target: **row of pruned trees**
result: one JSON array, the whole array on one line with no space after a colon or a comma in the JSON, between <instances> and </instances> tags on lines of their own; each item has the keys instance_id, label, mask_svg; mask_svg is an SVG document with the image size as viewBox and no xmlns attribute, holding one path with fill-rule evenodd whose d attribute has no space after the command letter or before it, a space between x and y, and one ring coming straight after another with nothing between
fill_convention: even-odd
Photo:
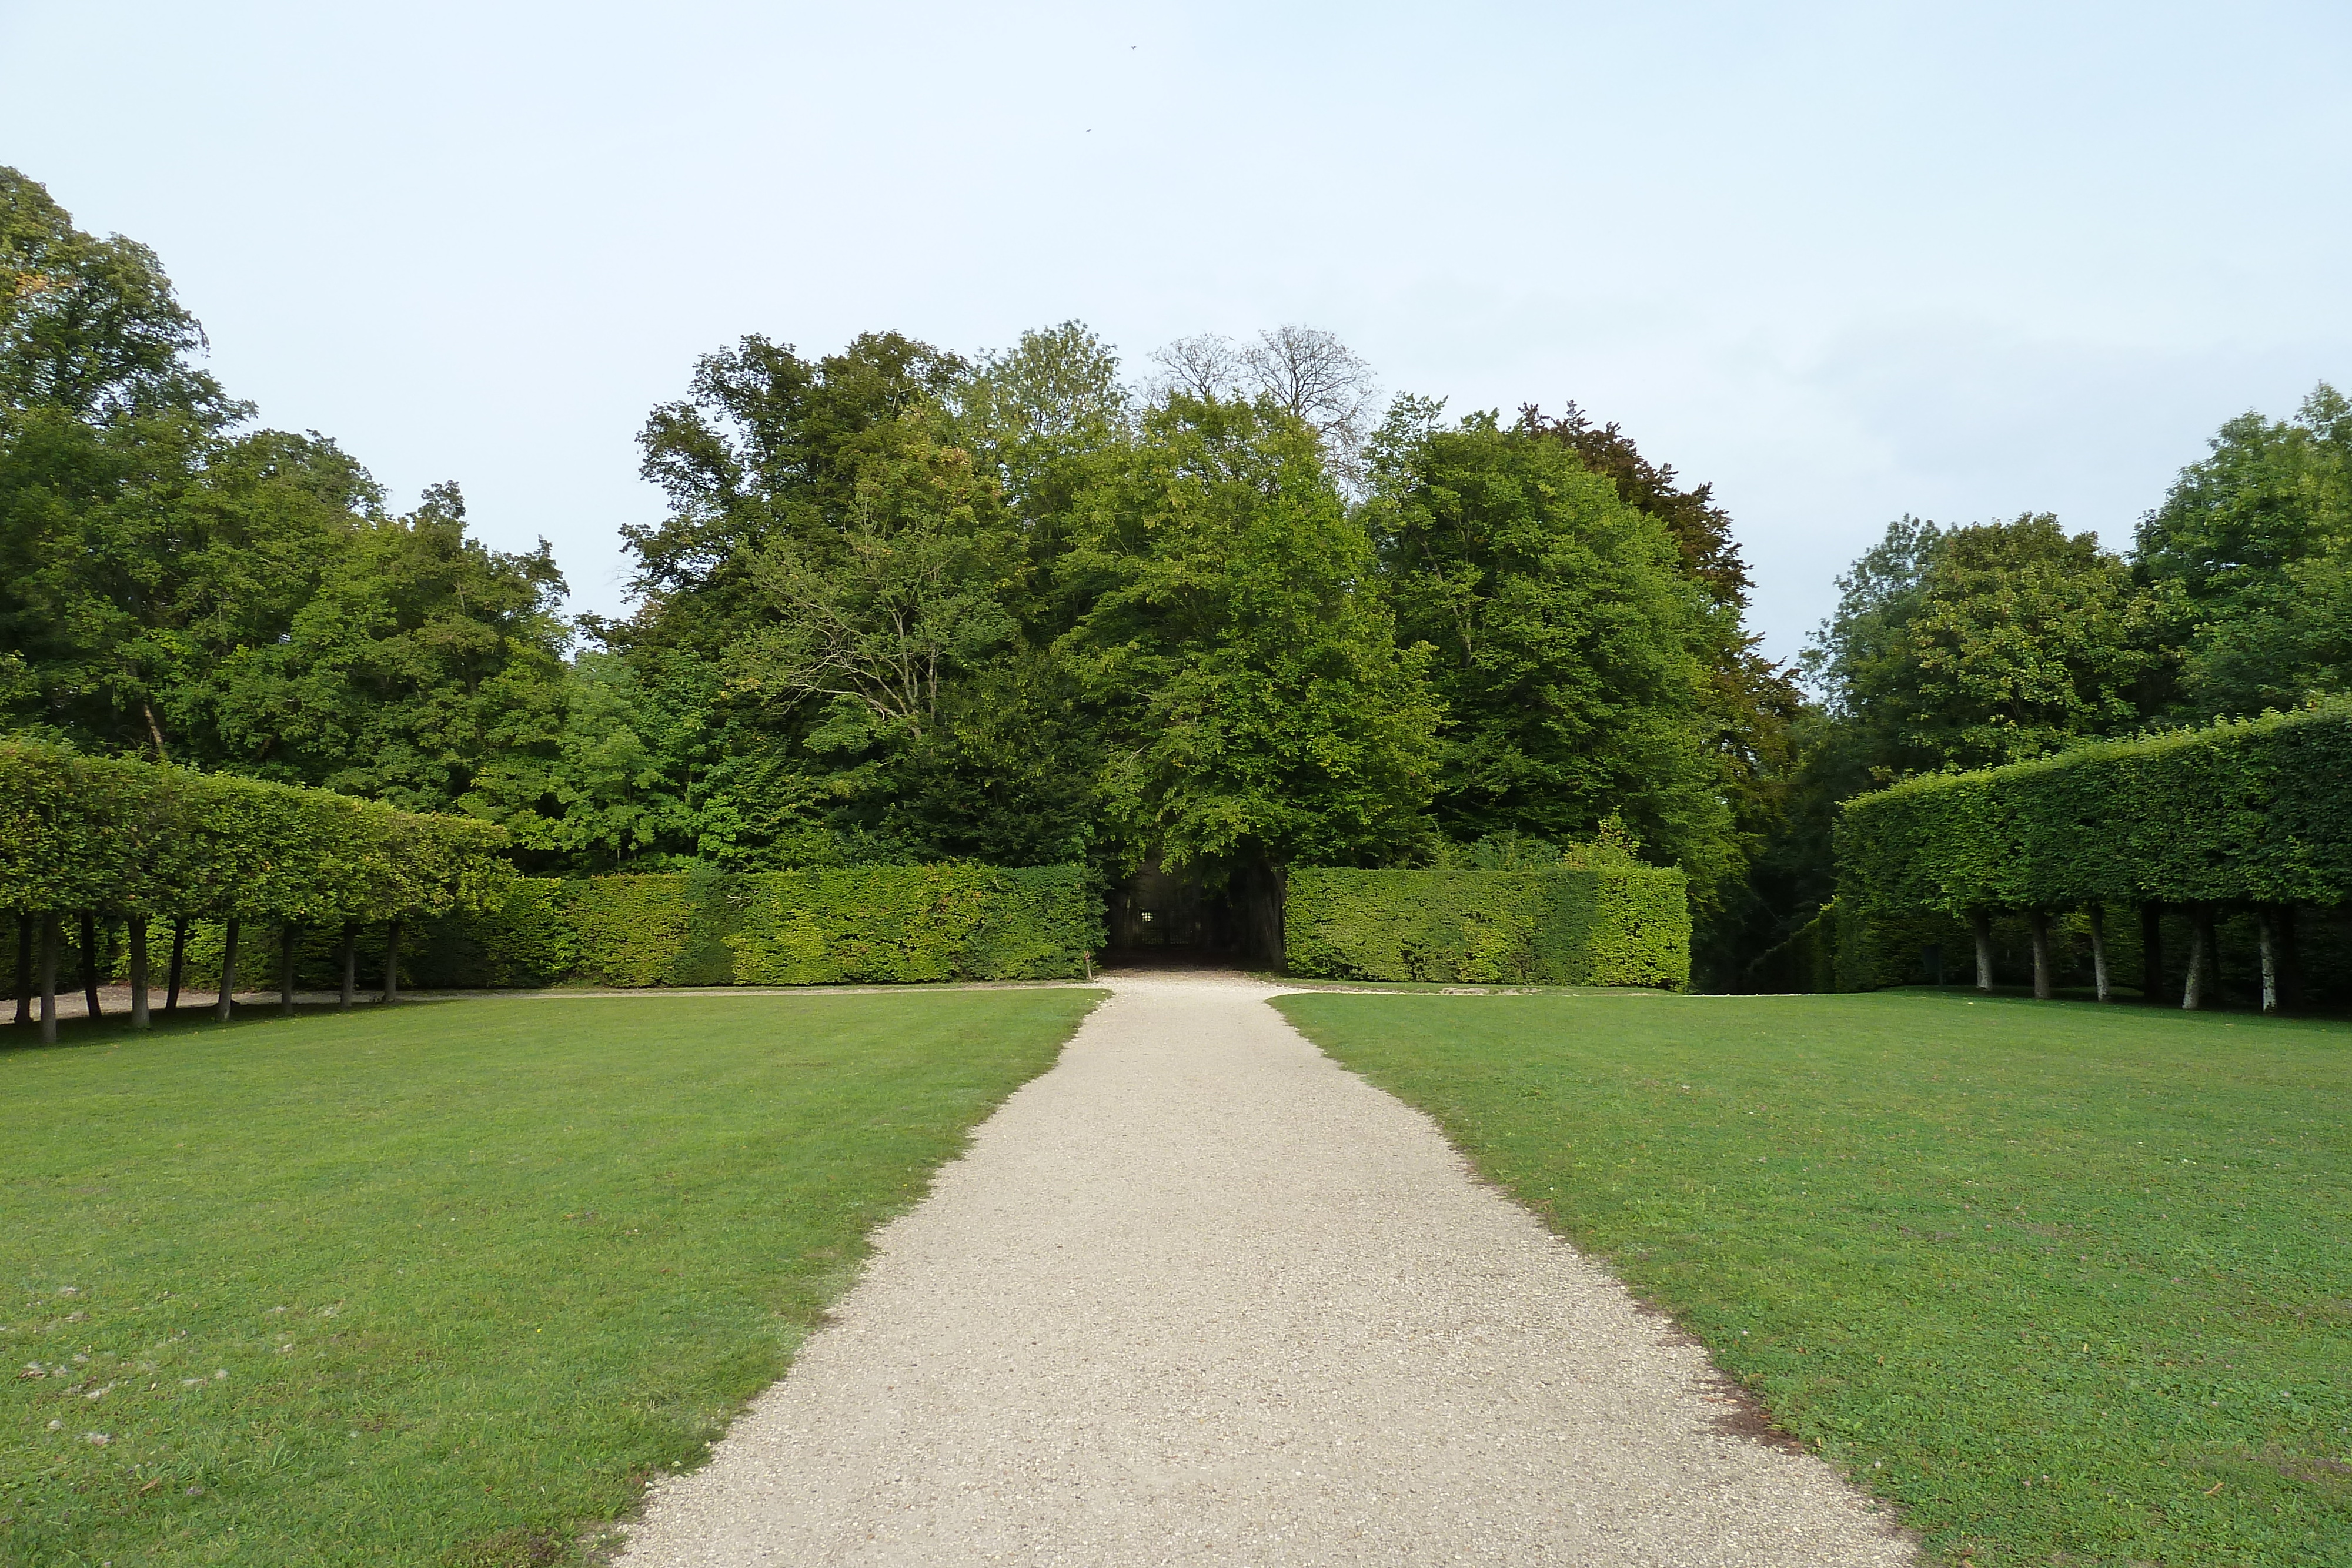
<instances>
[{"instance_id":1,"label":"row of pruned trees","mask_svg":"<svg viewBox=\"0 0 2352 1568\"><path fill-rule=\"evenodd\" d=\"M303 928L341 929L343 1005L350 1006L356 986L357 936L362 925L380 922L389 926L384 996L394 998L400 922L483 903L512 872L500 854L504 831L469 819L412 813L319 789L275 785L18 741L0 741L0 906L17 910L16 1021L26 1023L37 996L42 1040L55 1040L58 958L68 916L81 922L83 953L93 953L96 923L121 919L127 931L133 1026L149 1022L150 925L168 922L172 934L166 1009L176 1008L191 920L224 922L226 948L216 1005L223 1020L232 1011L239 928L256 921L282 926L280 1005L291 1010L293 936ZM95 968L84 965L89 1010L98 1013Z\"/></svg>"},{"instance_id":2,"label":"row of pruned trees","mask_svg":"<svg viewBox=\"0 0 2352 1568\"><path fill-rule=\"evenodd\" d=\"M1966 921L1975 936L1979 988L1991 987L1990 920L2002 913L2025 915L2032 930L2036 996L2052 994L2051 919L2071 910L2085 914L2099 998L2110 997L2106 919L2109 911L2136 908L2142 922L2144 993L2167 988L2158 922L2168 908L2188 915L2192 936L2182 979L2184 1007L2210 1006L2216 988L2216 915L2235 908L2252 914L2259 935L2263 1009L2294 1005L2299 988L2294 927L2297 907L2333 907L2352 899L2352 702L2336 701L2286 714L2081 747L2049 758L1974 772L1922 777L1846 802L1838 831L1839 906L1864 919L1896 919L1926 910Z\"/></svg>"}]
</instances>

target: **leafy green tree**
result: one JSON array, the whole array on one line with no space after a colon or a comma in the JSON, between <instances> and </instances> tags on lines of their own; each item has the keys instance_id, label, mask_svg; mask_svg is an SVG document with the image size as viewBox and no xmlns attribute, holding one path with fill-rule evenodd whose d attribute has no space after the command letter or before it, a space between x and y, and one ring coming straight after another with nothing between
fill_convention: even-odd
<instances>
[{"instance_id":1,"label":"leafy green tree","mask_svg":"<svg viewBox=\"0 0 2352 1568\"><path fill-rule=\"evenodd\" d=\"M1723 982L1735 976L1748 951L1771 945L1790 915L1807 917L1818 904L1809 876L1790 874L1810 852L1791 862L1791 824L1815 811L1816 734L1802 694L1788 668L1764 656L1743 619L1753 589L1727 515L1706 483L1685 486L1672 465L1653 464L1618 423L1598 424L1572 402L1557 419L1531 404L1520 407L1519 428L1567 445L1589 470L1614 481L1621 499L1661 522L1675 542L1684 575L1701 588L1719 611L1705 621L1706 635L1697 652L1707 678L1704 704L1740 852L1748 859L1747 875L1728 874L1713 888L1703 887L1693 946L1695 972L1705 981Z\"/></svg>"},{"instance_id":2,"label":"leafy green tree","mask_svg":"<svg viewBox=\"0 0 2352 1568\"><path fill-rule=\"evenodd\" d=\"M188 361L205 343L200 326L180 303L152 251L121 235L100 239L78 230L44 187L12 168L0 166L0 409L50 411L95 427L158 413L191 414L210 424L230 422L247 411L226 399L215 379Z\"/></svg>"},{"instance_id":3,"label":"leafy green tree","mask_svg":"<svg viewBox=\"0 0 2352 1568\"><path fill-rule=\"evenodd\" d=\"M1613 480L1623 501L1660 520L1674 538L1686 575L1698 581L1717 602L1746 605L1752 585L1734 537L1729 513L1715 501L1711 483L1684 488L1674 467L1652 463L1615 421L1600 427L1572 401L1560 417L1548 418L1534 403L1520 406L1518 426L1527 434L1547 437L1571 449L1588 470Z\"/></svg>"},{"instance_id":4,"label":"leafy green tree","mask_svg":"<svg viewBox=\"0 0 2352 1568\"><path fill-rule=\"evenodd\" d=\"M1061 580L1087 607L1061 644L1088 700L1101 712L1106 737L1102 792L1108 826L1129 863L1156 849L1171 864L1234 865L1264 883L1282 865L1379 862L1414 840L1435 778L1437 707L1425 684L1425 651L1398 644L1395 623L1379 591L1371 538L1348 508L1322 463L1317 432L1273 405L1172 394L1146 413L1123 465L1083 497Z\"/></svg>"},{"instance_id":5,"label":"leafy green tree","mask_svg":"<svg viewBox=\"0 0 2352 1568\"><path fill-rule=\"evenodd\" d=\"M2074 738L2126 732L2141 723L2143 696L2165 668L2161 617L2153 600L2135 585L2130 569L2087 533L2070 536L2046 513L2000 523L1943 528L1906 517L1840 580L1841 606L1807 652L1807 666L1837 718L1851 727L1871 778L1883 781L1916 773L1997 765L2050 754Z\"/></svg>"},{"instance_id":6,"label":"leafy green tree","mask_svg":"<svg viewBox=\"0 0 2352 1568\"><path fill-rule=\"evenodd\" d=\"M314 783L419 810L464 805L479 770L494 755L551 730L568 630L557 612L564 585L544 540L529 555L499 553L467 536L464 500L454 484L430 487L417 511L402 517L345 514L334 520L332 554L312 567L316 580L279 632L271 624L246 627L216 647L197 689L208 708L223 765L257 776ZM296 580L292 563L271 562L268 575L281 583Z\"/></svg>"},{"instance_id":7,"label":"leafy green tree","mask_svg":"<svg viewBox=\"0 0 2352 1568\"><path fill-rule=\"evenodd\" d=\"M509 706L493 751L472 778L464 808L509 828L522 863L536 871L592 873L667 868L673 845L694 847L694 766L703 712L658 701L625 660L609 653L589 649L566 664L553 687L533 690L530 703ZM552 713L541 691L552 691Z\"/></svg>"},{"instance_id":8,"label":"leafy green tree","mask_svg":"<svg viewBox=\"0 0 2352 1568\"><path fill-rule=\"evenodd\" d=\"M730 656L736 689L784 708L807 701L823 709L827 731L863 739L919 738L939 724L946 687L1009 643L1017 628L1000 594L1014 552L993 491L977 482L968 453L939 444L916 418L906 417L892 445L867 457L834 528L781 533L751 550L745 567L751 601L759 614Z\"/></svg>"},{"instance_id":9,"label":"leafy green tree","mask_svg":"<svg viewBox=\"0 0 2352 1568\"><path fill-rule=\"evenodd\" d=\"M1711 708L1706 652L1727 639L1717 618L1737 623L1737 608L1718 604L1683 574L1676 543L1658 519L1622 500L1612 479L1591 472L1568 444L1525 427L1505 430L1492 414L1476 414L1448 429L1436 423L1434 405L1406 403L1376 444L1374 507L1386 580L1402 638L1433 648L1428 674L1446 716L1435 817L1441 831L1460 841L1515 831L1561 841L1588 837L1605 816L1618 812L1656 852L1685 867L1697 887L1714 890L1735 867L1738 851Z\"/></svg>"},{"instance_id":10,"label":"leafy green tree","mask_svg":"<svg viewBox=\"0 0 2352 1568\"><path fill-rule=\"evenodd\" d=\"M209 443L250 411L227 400L211 377L189 362L205 340L151 252L131 241L82 234L41 186L13 169L0 168L0 630L9 677L2 692L12 725L102 747L164 747L155 683L171 654L154 637L168 621L182 540L173 534L171 500L194 484Z\"/></svg>"},{"instance_id":11,"label":"leafy green tree","mask_svg":"<svg viewBox=\"0 0 2352 1568\"><path fill-rule=\"evenodd\" d=\"M656 411L644 435L647 474L670 495L670 518L628 535L638 561L639 612L625 625L596 628L654 690L712 671L719 683L702 701L716 744L685 848L740 866L976 856L1015 864L1083 854L1091 840L1091 735L1067 675L1052 654L1051 564L1097 454L1124 437L1125 401L1107 350L1069 323L974 365L892 333L873 333L814 363L757 338L702 361L689 399Z\"/></svg>"},{"instance_id":12,"label":"leafy green tree","mask_svg":"<svg viewBox=\"0 0 2352 1568\"><path fill-rule=\"evenodd\" d=\"M688 398L655 409L640 436L643 472L668 498L668 515L659 524L625 527L623 536L637 564L633 584L641 610L625 625L599 628L623 647L691 647L707 655L733 642L735 629L756 612L747 605L749 564L771 543L793 539L821 558L840 546L840 520L856 504L857 486L867 464L898 439L902 417L933 413L967 370L964 361L893 332L864 334L841 353L812 361L756 334L698 361Z\"/></svg>"},{"instance_id":13,"label":"leafy green tree","mask_svg":"<svg viewBox=\"0 0 2352 1568\"><path fill-rule=\"evenodd\" d=\"M2352 403L2323 382L2291 420L2274 421L2251 412L2223 425L2205 459L2183 470L2163 504L2144 519L2137 532L2136 566L2168 613L2171 637L2188 648L2177 716L2196 720L2287 707L2352 685Z\"/></svg>"},{"instance_id":14,"label":"leafy green tree","mask_svg":"<svg viewBox=\"0 0 2352 1568\"><path fill-rule=\"evenodd\" d=\"M1022 553L1006 599L1031 642L1043 645L1069 629L1077 608L1055 591L1054 562L1067 547L1067 528L1079 495L1100 478L1131 437L1134 409L1114 351L1081 324L1073 321L1023 334L1013 350L983 357L953 393L956 437L970 453L980 476L995 486L1020 540Z\"/></svg>"},{"instance_id":15,"label":"leafy green tree","mask_svg":"<svg viewBox=\"0 0 2352 1568\"><path fill-rule=\"evenodd\" d=\"M520 743L536 721L551 735L566 630L555 612L563 587L547 550L507 557L467 538L456 487L436 488L411 517L390 518L366 470L324 437L235 429L252 414L190 361L205 342L151 252L129 241L83 235L37 184L0 169L0 700L12 727L47 732L97 751L131 751L443 810L464 800L488 756Z\"/></svg>"}]
</instances>

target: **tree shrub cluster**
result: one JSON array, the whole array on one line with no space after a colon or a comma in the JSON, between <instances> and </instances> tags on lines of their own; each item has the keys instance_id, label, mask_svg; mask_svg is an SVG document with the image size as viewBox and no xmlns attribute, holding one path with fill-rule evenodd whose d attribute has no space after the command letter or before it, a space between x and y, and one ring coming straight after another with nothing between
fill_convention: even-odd
<instances>
[{"instance_id":1,"label":"tree shrub cluster","mask_svg":"<svg viewBox=\"0 0 2352 1568\"><path fill-rule=\"evenodd\" d=\"M53 990L61 917L77 915L82 923L82 976L96 1007L95 919L121 917L129 924L135 1007L144 1022L145 923L170 920L184 941L189 921L200 918L340 929L346 937L363 922L395 922L483 903L509 875L502 829L467 819L420 815L323 790L289 787L127 759L88 757L60 747L0 738L0 904L17 913L21 928L38 916L44 1032L54 1034ZM19 937L19 1008L37 988L24 970L30 944ZM226 1013L236 968L231 958L220 1004Z\"/></svg>"},{"instance_id":2,"label":"tree shrub cluster","mask_svg":"<svg viewBox=\"0 0 2352 1568\"><path fill-rule=\"evenodd\" d=\"M1488 838L1580 839L1614 813L1690 882L1700 981L1720 987L1809 922L1832 894L1838 803L1909 777L2030 761L2090 740L2290 708L2352 688L2352 404L2322 384L2294 416L2229 421L2118 554L2045 514L1952 527L1906 517L1853 566L1797 679L1759 654L1745 620L1750 583L1722 506L1583 411L1451 413L1435 399L1379 396L1364 364L1328 334L1286 326L1243 343L1197 337L1160 350L1139 385L1107 344L1072 322L970 356L880 330L820 354L755 334L701 359L638 437L661 515L624 531L634 574L628 615L567 621L551 552L486 549L452 484L397 513L362 465L324 436L268 430L200 366L203 333L144 246L84 234L37 183L0 169L0 731L499 823L520 870L541 875L772 872L878 864L1084 864L1113 881L1154 860L1234 893L1272 956L1272 892L1292 866L1431 867Z\"/></svg>"},{"instance_id":3,"label":"tree shrub cluster","mask_svg":"<svg viewBox=\"0 0 2352 1568\"><path fill-rule=\"evenodd\" d=\"M2048 514L1954 528L1904 517L1839 580L1840 601L1802 659L1817 705L1795 716L1778 770L1780 815L1751 860L1744 906L1722 923L1737 947L1764 949L1806 923L1833 891L1832 832L1841 800L1911 777L2028 761L2092 740L2288 710L2352 690L2352 404L2323 382L2290 419L2250 413L2227 423L2140 524L2129 549L2108 551L2089 533L2069 534Z\"/></svg>"},{"instance_id":4,"label":"tree shrub cluster","mask_svg":"<svg viewBox=\"0 0 2352 1568\"><path fill-rule=\"evenodd\" d=\"M625 620L565 623L552 558L484 549L452 485L395 516L365 470L323 438L266 431L197 364L203 337L149 251L81 233L38 185L10 171L0 193L0 727L74 745L474 816L506 827L520 868L541 874L801 870L884 863L1085 864L1117 878L1154 855L1230 885L1271 889L1290 864L1412 865L1499 831L1574 837L1621 813L1663 862L1688 867L1702 907L1719 904L1770 814L1768 768L1795 695L1742 627L1748 580L1719 507L1583 414L1448 417L1430 400L1399 399L1384 422L1363 365L1328 335L1299 328L1173 345L1138 387L1108 346L1075 323L1028 334L1006 350L967 358L885 330L819 356L755 335L700 361L682 398L654 410L642 433L643 470L667 498L662 517L626 530L635 607Z\"/></svg>"}]
</instances>

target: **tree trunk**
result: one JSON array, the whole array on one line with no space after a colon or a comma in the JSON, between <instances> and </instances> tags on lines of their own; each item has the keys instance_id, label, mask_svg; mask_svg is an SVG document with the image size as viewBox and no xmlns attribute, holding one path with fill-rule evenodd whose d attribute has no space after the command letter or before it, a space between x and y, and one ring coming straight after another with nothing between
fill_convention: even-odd
<instances>
[{"instance_id":1,"label":"tree trunk","mask_svg":"<svg viewBox=\"0 0 2352 1568\"><path fill-rule=\"evenodd\" d=\"M150 1028L151 1020L148 989L148 920L144 915L132 915L128 920L129 960L130 983L131 991L131 1024L136 1030Z\"/></svg>"},{"instance_id":2,"label":"tree trunk","mask_svg":"<svg viewBox=\"0 0 2352 1568\"><path fill-rule=\"evenodd\" d=\"M1976 909L1969 913L1969 923L1974 943L1976 960L1976 989L1989 993L1993 988L1993 971L1992 950L1990 934L1990 917L1986 911Z\"/></svg>"},{"instance_id":3,"label":"tree trunk","mask_svg":"<svg viewBox=\"0 0 2352 1568\"><path fill-rule=\"evenodd\" d=\"M218 1021L225 1023L230 1020L232 1015L240 922L233 916L225 923L224 951L215 1013Z\"/></svg>"},{"instance_id":4,"label":"tree trunk","mask_svg":"<svg viewBox=\"0 0 2352 1568\"><path fill-rule=\"evenodd\" d=\"M2104 904L2095 902L2087 905L2085 911L2093 951L2095 995L2097 1002L2105 1003L2111 1000L2110 973L2104 925Z\"/></svg>"},{"instance_id":5,"label":"tree trunk","mask_svg":"<svg viewBox=\"0 0 2352 1568\"><path fill-rule=\"evenodd\" d=\"M2050 935L2050 919L2047 912L2032 911L2028 917L2032 938L2033 970L2033 994L2036 999L2052 1000L2054 988Z\"/></svg>"},{"instance_id":6,"label":"tree trunk","mask_svg":"<svg viewBox=\"0 0 2352 1568\"><path fill-rule=\"evenodd\" d=\"M400 922L396 918L388 924L383 1001L388 1006L398 1000L398 959L400 935Z\"/></svg>"},{"instance_id":7,"label":"tree trunk","mask_svg":"<svg viewBox=\"0 0 2352 1568\"><path fill-rule=\"evenodd\" d=\"M341 976L340 1009L347 1012L354 1004L358 930L356 925L347 922L342 930L340 952Z\"/></svg>"},{"instance_id":8,"label":"tree trunk","mask_svg":"<svg viewBox=\"0 0 2352 1568\"><path fill-rule=\"evenodd\" d=\"M18 911L16 917L17 940L15 991L16 998L15 1023L21 1026L31 1021L34 988L33 957L33 916L30 911Z\"/></svg>"},{"instance_id":9,"label":"tree trunk","mask_svg":"<svg viewBox=\"0 0 2352 1568\"><path fill-rule=\"evenodd\" d=\"M279 970L280 1016L291 1017L295 1009L296 961L300 927L291 922L283 922L280 930L281 950Z\"/></svg>"},{"instance_id":10,"label":"tree trunk","mask_svg":"<svg viewBox=\"0 0 2352 1568\"><path fill-rule=\"evenodd\" d=\"M2199 904L2191 910L2192 937L2182 1005L2184 1010L2200 1010L2210 1008L2216 1004L2213 946L2215 938L2210 906Z\"/></svg>"},{"instance_id":11,"label":"tree trunk","mask_svg":"<svg viewBox=\"0 0 2352 1568\"><path fill-rule=\"evenodd\" d=\"M184 917L175 917L173 924L173 940L167 981L166 1018L175 1016L184 977L188 922Z\"/></svg>"},{"instance_id":12,"label":"tree trunk","mask_svg":"<svg viewBox=\"0 0 2352 1568\"><path fill-rule=\"evenodd\" d=\"M2142 932L2143 963L2141 988L2144 1001L2158 1001L2168 988L2164 970L2161 917L2162 907L2159 902L2150 901L2139 904Z\"/></svg>"},{"instance_id":13,"label":"tree trunk","mask_svg":"<svg viewBox=\"0 0 2352 1568\"><path fill-rule=\"evenodd\" d=\"M45 912L42 916L39 964L40 1009L40 1038L44 1044L54 1044L58 1037L56 990L59 949L62 944L61 918L56 912Z\"/></svg>"},{"instance_id":14,"label":"tree trunk","mask_svg":"<svg viewBox=\"0 0 2352 1568\"><path fill-rule=\"evenodd\" d=\"M2276 958L2273 915L2269 907L2258 905L2254 911L2258 936L2260 978L2260 1009L2265 1015L2279 1011Z\"/></svg>"},{"instance_id":15,"label":"tree trunk","mask_svg":"<svg viewBox=\"0 0 2352 1568\"><path fill-rule=\"evenodd\" d=\"M82 912L78 918L83 986L87 1017L94 1020L101 1016L98 988L98 965L96 935L94 918L89 912Z\"/></svg>"}]
</instances>

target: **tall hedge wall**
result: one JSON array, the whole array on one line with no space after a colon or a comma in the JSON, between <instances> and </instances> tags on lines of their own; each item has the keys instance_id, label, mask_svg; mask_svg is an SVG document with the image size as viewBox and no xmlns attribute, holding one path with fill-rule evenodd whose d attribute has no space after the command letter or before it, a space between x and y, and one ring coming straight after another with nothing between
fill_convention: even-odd
<instances>
[{"instance_id":1,"label":"tall hedge wall","mask_svg":"<svg viewBox=\"0 0 2352 1568\"><path fill-rule=\"evenodd\" d=\"M1683 987L1688 983L1690 922L1685 878L1680 871L1628 865L1522 872L1296 870L1290 873L1285 912L1286 957L1293 975L1360 979Z\"/></svg>"},{"instance_id":2,"label":"tall hedge wall","mask_svg":"<svg viewBox=\"0 0 2352 1568\"><path fill-rule=\"evenodd\" d=\"M395 918L479 903L509 873L497 852L506 840L502 829L468 819L418 815L319 789L293 788L124 759L85 757L64 747L0 739L0 905L21 912L80 912L319 924Z\"/></svg>"},{"instance_id":3,"label":"tall hedge wall","mask_svg":"<svg viewBox=\"0 0 2352 1568\"><path fill-rule=\"evenodd\" d=\"M411 970L419 985L454 988L549 985L569 982L620 987L772 985L1078 977L1104 939L1101 889L1085 867L1000 868L943 865L869 867L735 875L713 873L614 876L574 881L517 879L501 901L446 915L427 928Z\"/></svg>"},{"instance_id":4,"label":"tall hedge wall","mask_svg":"<svg viewBox=\"0 0 2352 1568\"><path fill-rule=\"evenodd\" d=\"M2060 910L2089 903L2340 904L2352 892L2352 704L2341 704L2135 741L2096 744L2048 759L1973 773L1917 779L1846 802L1837 833L1840 904L1875 911Z\"/></svg>"}]
</instances>

